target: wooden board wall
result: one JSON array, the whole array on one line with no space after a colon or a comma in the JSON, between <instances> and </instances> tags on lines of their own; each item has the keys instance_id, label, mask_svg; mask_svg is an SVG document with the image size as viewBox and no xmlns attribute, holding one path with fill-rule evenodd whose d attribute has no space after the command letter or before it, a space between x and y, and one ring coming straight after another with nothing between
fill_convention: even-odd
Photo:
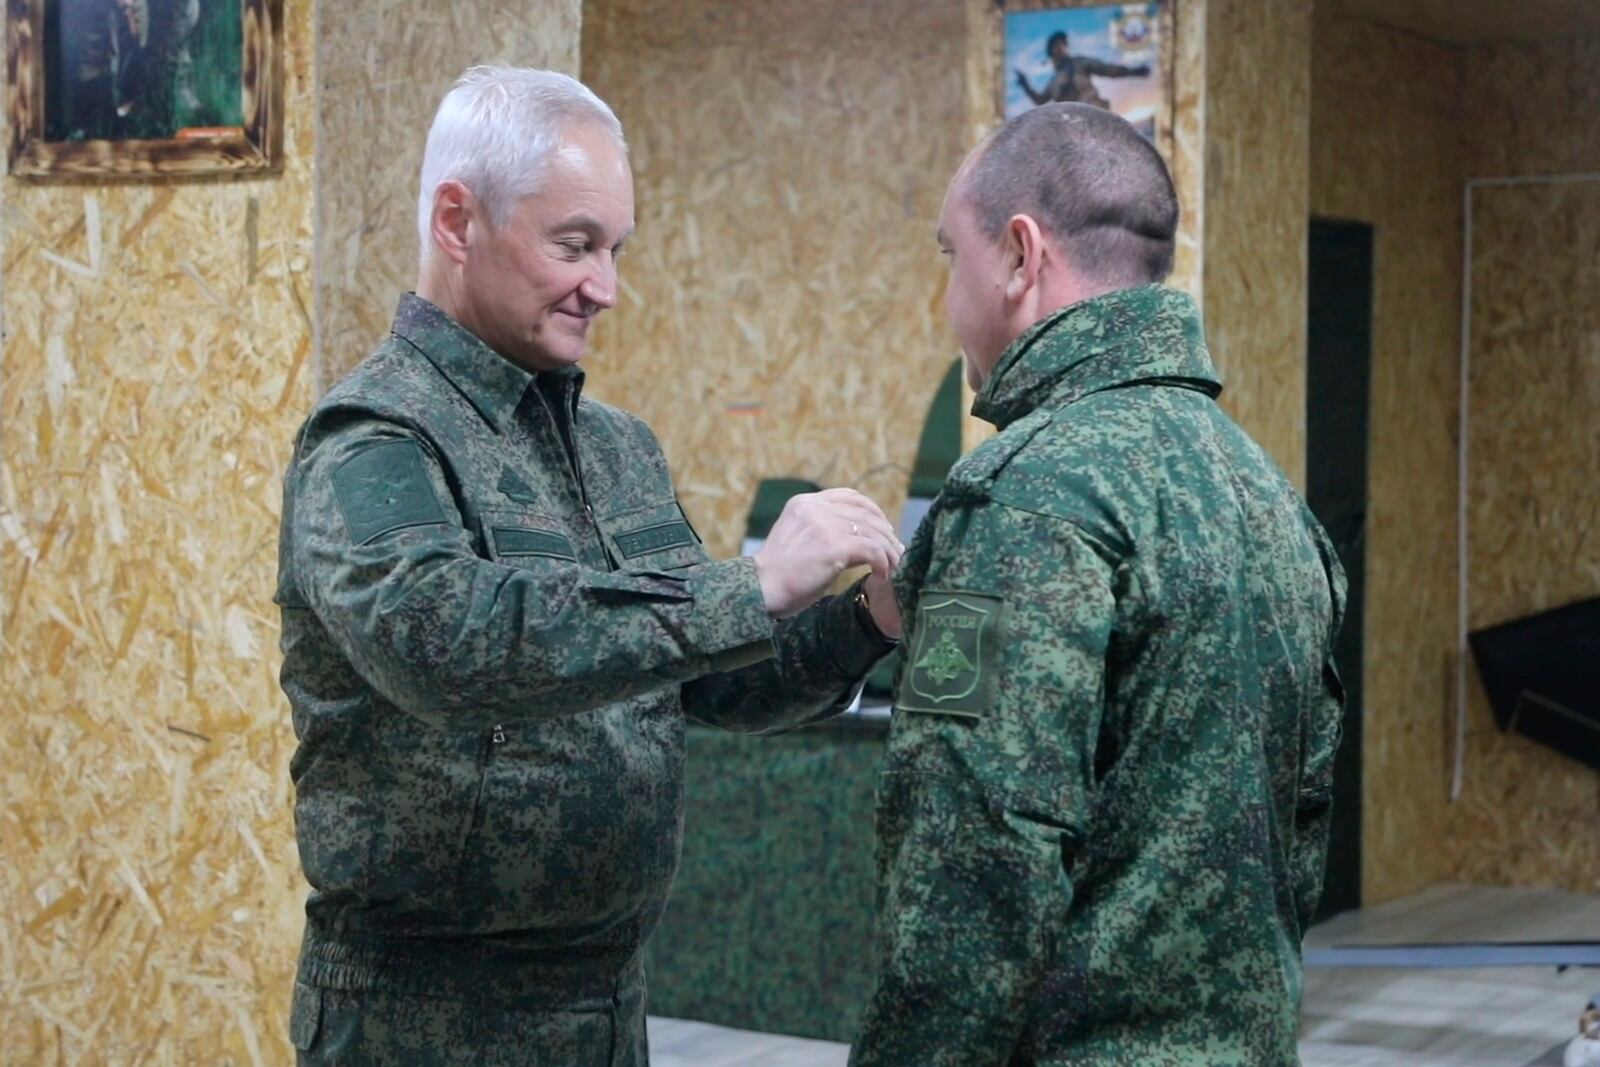
<instances>
[{"instance_id":1,"label":"wooden board wall","mask_svg":"<svg viewBox=\"0 0 1600 1067\"><path fill-rule=\"evenodd\" d=\"M325 389L386 336L399 294L415 286L419 251L415 220L421 159L427 133L440 98L467 67L480 63L507 63L577 73L581 0L480 0L459 4L426 4L411 0L339 0L318 5L320 136L329 149L319 154L316 178L318 205L316 235L319 383Z\"/></svg>"},{"instance_id":2,"label":"wooden board wall","mask_svg":"<svg viewBox=\"0 0 1600 1067\"><path fill-rule=\"evenodd\" d=\"M1477 628L1600 594L1600 437L1595 412L1600 409L1600 182L1478 189L1474 196L1469 545L1470 625ZM1600 891L1600 773L1516 736L1498 733L1474 671L1462 801L1451 811L1450 838L1457 879L1488 884L1547 885L1587 892ZM1547 44L1483 47L1468 53L1466 102L1468 166L1471 177L1600 172L1600 38L1590 37Z\"/></svg>"},{"instance_id":3,"label":"wooden board wall","mask_svg":"<svg viewBox=\"0 0 1600 1067\"><path fill-rule=\"evenodd\" d=\"M283 1064L293 1058L283 1031L303 893L294 851L287 762L294 741L275 678L277 626L272 604L281 473L294 428L311 399L312 10L310 0L289 0L286 6L286 166L281 177L243 182L36 186L4 181L4 348L0 377L0 745L0 913L0 1061L19 1064Z\"/></svg>"},{"instance_id":4,"label":"wooden board wall","mask_svg":"<svg viewBox=\"0 0 1600 1067\"><path fill-rule=\"evenodd\" d=\"M1313 51L1311 213L1367 222L1375 226L1364 693L1363 900L1371 904L1423 888L1447 876L1450 865L1445 827L1450 765L1451 679L1456 617L1455 531L1457 375L1460 293L1460 103L1463 51L1377 25L1332 16L1324 4L1317 11Z\"/></svg>"},{"instance_id":5,"label":"wooden board wall","mask_svg":"<svg viewBox=\"0 0 1600 1067\"><path fill-rule=\"evenodd\" d=\"M1307 211L1309 177L1311 0L1206 0L1204 111L1203 303L1208 341L1224 382L1223 405L1299 485L1304 484L1305 450Z\"/></svg>"},{"instance_id":6,"label":"wooden board wall","mask_svg":"<svg viewBox=\"0 0 1600 1067\"><path fill-rule=\"evenodd\" d=\"M685 0L668 20L644 0L594 0L584 10L583 63L587 81L617 110L629 137L636 180L638 230L621 265L623 302L599 321L595 350L585 359L593 394L642 415L661 437L687 511L716 555L737 552L756 484L764 477L793 476L861 488L898 515L926 407L958 348L941 309L946 270L933 239L946 182L968 148L964 87L966 0L820 0L810 3ZM890 47L906 61L886 62Z\"/></svg>"}]
</instances>

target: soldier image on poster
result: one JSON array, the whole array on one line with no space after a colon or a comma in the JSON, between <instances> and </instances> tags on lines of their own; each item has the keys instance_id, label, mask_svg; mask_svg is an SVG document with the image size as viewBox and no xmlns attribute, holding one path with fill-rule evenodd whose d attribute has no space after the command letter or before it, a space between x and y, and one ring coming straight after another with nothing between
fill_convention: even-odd
<instances>
[{"instance_id":1,"label":"soldier image on poster","mask_svg":"<svg viewBox=\"0 0 1600 1067\"><path fill-rule=\"evenodd\" d=\"M175 137L188 128L236 127L242 123L243 17L241 0L62 0L48 9L45 29L47 141L158 139Z\"/></svg>"},{"instance_id":2,"label":"soldier image on poster","mask_svg":"<svg viewBox=\"0 0 1600 1067\"><path fill-rule=\"evenodd\" d=\"M1069 34L1057 30L1047 42L1047 52L1055 68L1055 74L1043 92L1034 89L1023 71L1016 71L1017 80L1024 93L1034 104L1082 102L1109 109L1109 103L1096 88L1093 77L1117 78L1149 76L1151 68L1147 63L1136 67L1109 63L1091 56L1071 55Z\"/></svg>"},{"instance_id":3,"label":"soldier image on poster","mask_svg":"<svg viewBox=\"0 0 1600 1067\"><path fill-rule=\"evenodd\" d=\"M1110 110L1133 124L1147 139L1154 139L1163 102L1159 39L1162 3L1143 2L1011 12L1005 15L1004 67L1011 75L1005 87L1005 116L1009 119L1041 105L1053 103L1084 103Z\"/></svg>"}]
</instances>

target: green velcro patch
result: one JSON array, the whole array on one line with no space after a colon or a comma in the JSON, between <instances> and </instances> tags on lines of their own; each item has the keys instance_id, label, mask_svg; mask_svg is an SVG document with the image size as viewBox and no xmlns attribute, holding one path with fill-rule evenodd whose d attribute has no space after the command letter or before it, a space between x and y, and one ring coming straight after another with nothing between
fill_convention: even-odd
<instances>
[{"instance_id":1,"label":"green velcro patch","mask_svg":"<svg viewBox=\"0 0 1600 1067\"><path fill-rule=\"evenodd\" d=\"M365 544L383 535L403 528L444 523L446 519L427 474L420 445L414 441L398 440L369 447L348 459L332 476L334 491L352 540L357 544Z\"/></svg>"},{"instance_id":2,"label":"green velcro patch","mask_svg":"<svg viewBox=\"0 0 1600 1067\"><path fill-rule=\"evenodd\" d=\"M501 557L545 557L562 560L575 561L577 557L567 537L557 532L519 527L497 527L492 528L495 551Z\"/></svg>"},{"instance_id":3,"label":"green velcro patch","mask_svg":"<svg viewBox=\"0 0 1600 1067\"><path fill-rule=\"evenodd\" d=\"M1004 601L996 596L968 591L928 589L920 596L915 623L916 636L896 699L896 710L980 718L987 708L1000 651L999 627Z\"/></svg>"},{"instance_id":4,"label":"green velcro patch","mask_svg":"<svg viewBox=\"0 0 1600 1067\"><path fill-rule=\"evenodd\" d=\"M628 559L666 549L694 544L694 536L686 522L679 520L644 527L615 535L615 541L623 556Z\"/></svg>"}]
</instances>

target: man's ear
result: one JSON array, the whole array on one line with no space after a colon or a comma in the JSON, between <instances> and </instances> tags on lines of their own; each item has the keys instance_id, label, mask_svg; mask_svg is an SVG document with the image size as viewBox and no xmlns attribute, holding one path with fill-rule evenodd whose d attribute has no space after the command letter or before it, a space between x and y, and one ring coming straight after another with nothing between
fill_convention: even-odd
<instances>
[{"instance_id":1,"label":"man's ear","mask_svg":"<svg viewBox=\"0 0 1600 1067\"><path fill-rule=\"evenodd\" d=\"M439 183L434 192L430 230L436 248L456 264L463 262L475 235L473 231L476 220L476 202L471 193L460 181L448 180Z\"/></svg>"},{"instance_id":2,"label":"man's ear","mask_svg":"<svg viewBox=\"0 0 1600 1067\"><path fill-rule=\"evenodd\" d=\"M1037 223L1030 216L1018 214L1012 217L1006 225L1004 250L1007 273L1005 291L1008 300L1019 301L1037 285L1044 253L1043 236Z\"/></svg>"}]
</instances>

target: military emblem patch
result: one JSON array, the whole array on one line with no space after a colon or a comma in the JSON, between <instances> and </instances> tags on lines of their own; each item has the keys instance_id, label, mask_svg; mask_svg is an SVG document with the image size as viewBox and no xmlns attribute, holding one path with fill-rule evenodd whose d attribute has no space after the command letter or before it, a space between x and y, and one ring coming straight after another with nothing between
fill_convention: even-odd
<instances>
[{"instance_id":1,"label":"military emblem patch","mask_svg":"<svg viewBox=\"0 0 1600 1067\"><path fill-rule=\"evenodd\" d=\"M444 523L445 517L426 472L420 446L415 441L398 440L369 447L349 459L332 476L334 491L352 540L357 544L365 544L384 534L403 528Z\"/></svg>"},{"instance_id":2,"label":"military emblem patch","mask_svg":"<svg viewBox=\"0 0 1600 1067\"><path fill-rule=\"evenodd\" d=\"M989 594L931 589L925 591L917 608L916 637L896 700L897 710L980 717L986 709L998 646L998 626L1004 601Z\"/></svg>"}]
</instances>

